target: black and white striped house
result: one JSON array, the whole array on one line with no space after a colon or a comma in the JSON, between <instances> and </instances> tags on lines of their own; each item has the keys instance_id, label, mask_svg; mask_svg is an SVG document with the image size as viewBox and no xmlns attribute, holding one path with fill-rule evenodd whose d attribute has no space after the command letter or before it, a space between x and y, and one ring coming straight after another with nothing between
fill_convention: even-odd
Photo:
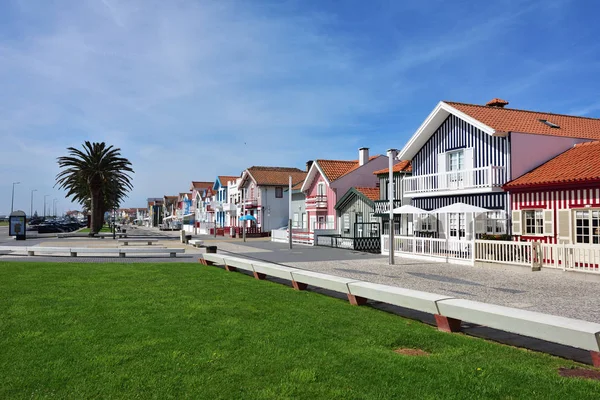
<instances>
[{"instance_id":1,"label":"black and white striped house","mask_svg":"<svg viewBox=\"0 0 600 400\"><path fill-rule=\"evenodd\" d=\"M494 210L486 216L478 217L476 228L477 233L506 233L506 217L509 213L507 195L502 189L502 185L508 181L510 176L510 145L507 133L495 130L460 110L462 103L440 102L399 154L398 158L412 160L412 176L403 179L403 196L411 198L411 205L428 211L459 202ZM416 235L453 239L471 239L472 227L470 214L458 213L433 216L422 215L417 221L414 228ZM503 102L492 104L488 103L488 107L503 107Z\"/></svg>"},{"instance_id":2,"label":"black and white striped house","mask_svg":"<svg viewBox=\"0 0 600 400\"><path fill-rule=\"evenodd\" d=\"M411 204L427 211L460 202L489 209L494 211L478 217L474 225L476 233L499 234L510 233L509 221L511 202L502 185L536 168L579 143L600 139L600 120L566 115L505 108L508 102L500 99L493 99L484 106L452 102L440 102L423 123L397 157L412 162L412 176L403 179L403 196L411 198ZM452 239L472 238L471 215L462 213L423 217L414 225L418 235Z\"/></svg>"}]
</instances>

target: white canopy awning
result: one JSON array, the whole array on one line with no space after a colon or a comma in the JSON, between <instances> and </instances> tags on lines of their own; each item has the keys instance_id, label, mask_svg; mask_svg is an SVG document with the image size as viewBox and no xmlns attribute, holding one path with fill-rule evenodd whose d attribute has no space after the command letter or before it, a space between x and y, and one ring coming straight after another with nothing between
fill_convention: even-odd
<instances>
[{"instance_id":1,"label":"white canopy awning","mask_svg":"<svg viewBox=\"0 0 600 400\"><path fill-rule=\"evenodd\" d=\"M411 205L403 205L403 206L393 209L393 213L396 214L416 214L427 213L428 211L422 209Z\"/></svg>"},{"instance_id":2,"label":"white canopy awning","mask_svg":"<svg viewBox=\"0 0 600 400\"><path fill-rule=\"evenodd\" d=\"M168 216L162 219L164 220L162 221L175 218L175 216L171 215L172 216Z\"/></svg>"},{"instance_id":3,"label":"white canopy awning","mask_svg":"<svg viewBox=\"0 0 600 400\"><path fill-rule=\"evenodd\" d=\"M429 211L430 214L435 214L456 213L482 213L494 211L488 209L459 202L450 205Z\"/></svg>"}]
</instances>

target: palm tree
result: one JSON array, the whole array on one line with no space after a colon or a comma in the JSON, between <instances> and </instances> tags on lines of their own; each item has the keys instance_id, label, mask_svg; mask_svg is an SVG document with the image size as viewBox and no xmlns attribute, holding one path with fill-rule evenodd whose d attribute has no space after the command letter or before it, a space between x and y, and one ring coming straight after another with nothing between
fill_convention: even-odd
<instances>
[{"instance_id":1,"label":"palm tree","mask_svg":"<svg viewBox=\"0 0 600 400\"><path fill-rule=\"evenodd\" d=\"M121 200L126 197L127 192L133 188L129 172L134 173L130 161L125 158L121 157L120 149L101 143L86 141L83 146L83 151L72 147L68 147L69 156L58 157L59 167L63 169L56 177L56 184L59 188L67 190L67 197L83 205L89 205L91 212L91 220L90 235L96 234L102 228L104 212L118 206Z\"/></svg>"}]
</instances>

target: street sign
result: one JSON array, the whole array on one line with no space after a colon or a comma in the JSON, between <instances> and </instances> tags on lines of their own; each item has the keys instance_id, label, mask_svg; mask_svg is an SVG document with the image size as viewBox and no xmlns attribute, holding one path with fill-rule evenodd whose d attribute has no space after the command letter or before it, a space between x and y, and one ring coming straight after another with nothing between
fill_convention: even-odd
<instances>
[{"instance_id":1,"label":"street sign","mask_svg":"<svg viewBox=\"0 0 600 400\"><path fill-rule=\"evenodd\" d=\"M25 212L19 210L11 213L9 220L9 236L13 236L16 237L16 240L26 240L26 216Z\"/></svg>"}]
</instances>

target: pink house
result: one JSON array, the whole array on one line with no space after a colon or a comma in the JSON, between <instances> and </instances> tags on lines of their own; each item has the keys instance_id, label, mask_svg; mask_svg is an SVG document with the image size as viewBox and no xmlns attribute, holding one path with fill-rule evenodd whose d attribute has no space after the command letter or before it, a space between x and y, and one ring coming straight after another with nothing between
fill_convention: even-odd
<instances>
[{"instance_id":1,"label":"pink house","mask_svg":"<svg viewBox=\"0 0 600 400\"><path fill-rule=\"evenodd\" d=\"M316 229L338 230L339 223L335 208L338 198L342 196L352 187L358 186L363 187L376 187L379 182L373 172L386 167L388 163L388 157L381 155L369 157L369 148L360 148L358 160L316 160L309 162L308 174L302 185L301 190L306 195L305 204L306 215L308 222L308 231L312 233Z\"/></svg>"}]
</instances>

